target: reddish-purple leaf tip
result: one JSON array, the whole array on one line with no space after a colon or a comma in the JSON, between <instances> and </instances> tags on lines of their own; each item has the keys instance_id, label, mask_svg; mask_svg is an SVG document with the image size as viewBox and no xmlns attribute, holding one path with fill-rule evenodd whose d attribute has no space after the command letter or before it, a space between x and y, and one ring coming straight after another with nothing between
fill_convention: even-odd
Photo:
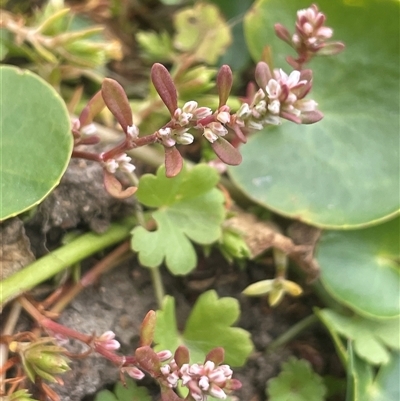
<instances>
[{"instance_id":1,"label":"reddish-purple leaf tip","mask_svg":"<svg viewBox=\"0 0 400 401\"><path fill-rule=\"evenodd\" d=\"M178 107L177 93L175 85L169 72L166 67L159 63L155 63L151 69L151 79L156 90L172 116L173 116L175 111Z\"/></svg>"}]
</instances>

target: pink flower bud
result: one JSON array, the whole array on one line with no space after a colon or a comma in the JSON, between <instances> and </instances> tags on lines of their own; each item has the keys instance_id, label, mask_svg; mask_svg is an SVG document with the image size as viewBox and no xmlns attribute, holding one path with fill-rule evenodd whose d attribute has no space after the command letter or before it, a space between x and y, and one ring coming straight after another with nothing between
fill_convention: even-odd
<instances>
[{"instance_id":1,"label":"pink flower bud","mask_svg":"<svg viewBox=\"0 0 400 401\"><path fill-rule=\"evenodd\" d=\"M276 35L282 40L289 44L291 44L291 40L289 31L283 25L279 24L275 24L274 28L275 30Z\"/></svg>"},{"instance_id":2,"label":"pink flower bud","mask_svg":"<svg viewBox=\"0 0 400 401\"><path fill-rule=\"evenodd\" d=\"M169 360L171 357L172 359L172 352L168 350L164 350L156 353L161 363L162 362Z\"/></svg>"},{"instance_id":3,"label":"pink flower bud","mask_svg":"<svg viewBox=\"0 0 400 401\"><path fill-rule=\"evenodd\" d=\"M272 79L272 75L269 67L267 63L263 62L258 62L256 66L255 75L255 79L257 83L260 88L265 88L270 80Z\"/></svg>"},{"instance_id":4,"label":"pink flower bud","mask_svg":"<svg viewBox=\"0 0 400 401\"><path fill-rule=\"evenodd\" d=\"M140 380L144 378L145 374L139 369L135 367L125 367L120 370L125 373L126 373L132 378L136 380Z\"/></svg>"},{"instance_id":5,"label":"pink flower bud","mask_svg":"<svg viewBox=\"0 0 400 401\"><path fill-rule=\"evenodd\" d=\"M142 322L140 330L140 342L141 346L149 346L152 344L153 340L156 322L156 315L155 311L151 310L146 314L146 315Z\"/></svg>"}]
</instances>

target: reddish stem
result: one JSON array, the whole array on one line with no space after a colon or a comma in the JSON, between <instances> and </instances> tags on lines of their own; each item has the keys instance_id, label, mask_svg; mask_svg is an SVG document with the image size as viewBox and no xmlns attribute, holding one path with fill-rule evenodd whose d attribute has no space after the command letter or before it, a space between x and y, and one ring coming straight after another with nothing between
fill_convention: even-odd
<instances>
[{"instance_id":1,"label":"reddish stem","mask_svg":"<svg viewBox=\"0 0 400 401\"><path fill-rule=\"evenodd\" d=\"M73 151L71 157L78 158L86 159L87 160L91 160L99 162L103 161L102 160L99 154L92 153L84 151L74 150Z\"/></svg>"}]
</instances>

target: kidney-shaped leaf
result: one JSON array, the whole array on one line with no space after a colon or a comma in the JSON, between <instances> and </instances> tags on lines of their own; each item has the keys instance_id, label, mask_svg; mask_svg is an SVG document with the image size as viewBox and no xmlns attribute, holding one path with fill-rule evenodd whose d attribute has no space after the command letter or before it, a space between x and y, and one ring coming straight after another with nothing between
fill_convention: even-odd
<instances>
[{"instance_id":1,"label":"kidney-shaped leaf","mask_svg":"<svg viewBox=\"0 0 400 401\"><path fill-rule=\"evenodd\" d=\"M309 96L317 101L325 117L321 122L308 126L286 123L274 130L261 132L251 137L247 145L242 147L243 164L230 170L230 174L239 187L252 199L281 214L323 227L344 228L367 225L395 215L399 209L399 98L398 94L399 26L399 2L388 0L365 0L360 2L321 0L317 4L327 16L327 26L334 28L334 40L341 40L347 45L345 51L337 56L316 58L310 65L314 72L314 88ZM311 4L308 0L262 0L255 3L245 19L245 31L250 51L255 59L260 58L264 45L272 45L275 65L290 73L291 69L283 57L294 53L285 43L277 38L273 30L274 23L283 23L293 32L296 10L306 8Z\"/></svg>"},{"instance_id":2,"label":"kidney-shaped leaf","mask_svg":"<svg viewBox=\"0 0 400 401\"><path fill-rule=\"evenodd\" d=\"M336 231L326 232L322 235L316 251L316 258L321 267L321 280L326 289L337 299L359 313L371 317L394 317L400 315L400 271L399 267L400 253L399 247L400 235L399 229L400 225L400 219L396 218L386 223L365 229L353 231Z\"/></svg>"},{"instance_id":3,"label":"kidney-shaped leaf","mask_svg":"<svg viewBox=\"0 0 400 401\"><path fill-rule=\"evenodd\" d=\"M62 99L51 86L33 73L10 66L0 66L1 147L0 154L1 197L0 212L0 220L16 215L28 209L42 201L59 182L66 168L71 154L73 138L70 132L70 121L67 109Z\"/></svg>"}]
</instances>

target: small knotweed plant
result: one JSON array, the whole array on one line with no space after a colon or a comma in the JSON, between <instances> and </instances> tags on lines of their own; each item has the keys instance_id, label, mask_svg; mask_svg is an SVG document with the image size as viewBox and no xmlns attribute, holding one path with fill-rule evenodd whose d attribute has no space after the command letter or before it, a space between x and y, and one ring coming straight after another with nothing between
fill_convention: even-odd
<instances>
[{"instance_id":1,"label":"small knotweed plant","mask_svg":"<svg viewBox=\"0 0 400 401\"><path fill-rule=\"evenodd\" d=\"M238 148L241 143L245 143L248 132L261 130L270 125L279 125L282 118L298 124L311 124L323 119L323 114L318 110L316 101L306 98L312 88L312 70L303 68L314 56L338 54L345 46L339 42L328 42L333 33L332 29L324 25L326 18L314 4L307 9L298 11L294 34L291 36L286 28L280 24L275 24L275 30L278 37L290 45L298 54L297 58L287 57L287 61L295 69L288 74L282 69L271 70L267 63L262 61L257 64L255 72L255 79L258 89L250 82L247 95L239 109L234 113L227 104L233 81L232 71L228 65L223 65L217 74L216 83L219 99L218 109L214 110L206 106L200 106L196 100L187 101L182 107L178 107L178 93L171 75L163 65L155 63L151 70L151 80L159 96L169 111L170 119L161 127L151 134L139 136L139 128L133 124L132 113L128 99L121 85L113 79L105 79L100 90L89 102L82 112L78 120L74 121L72 130L75 140L74 157L81 157L100 162L103 168L105 186L108 192L116 197L123 198L133 195L137 188L133 186L123 189L120 181L115 176L116 172L130 174L136 169L126 152L131 149L158 142L164 147L166 175L171 178L182 170L183 159L176 145L191 145L196 137L196 131L208 141L220 161L229 165L239 165L242 159ZM97 144L99 140L92 123L94 116L105 107L109 109L120 125L126 138L109 151L97 154L79 150L77 146ZM234 136L230 142L226 138L231 132Z\"/></svg>"}]
</instances>

